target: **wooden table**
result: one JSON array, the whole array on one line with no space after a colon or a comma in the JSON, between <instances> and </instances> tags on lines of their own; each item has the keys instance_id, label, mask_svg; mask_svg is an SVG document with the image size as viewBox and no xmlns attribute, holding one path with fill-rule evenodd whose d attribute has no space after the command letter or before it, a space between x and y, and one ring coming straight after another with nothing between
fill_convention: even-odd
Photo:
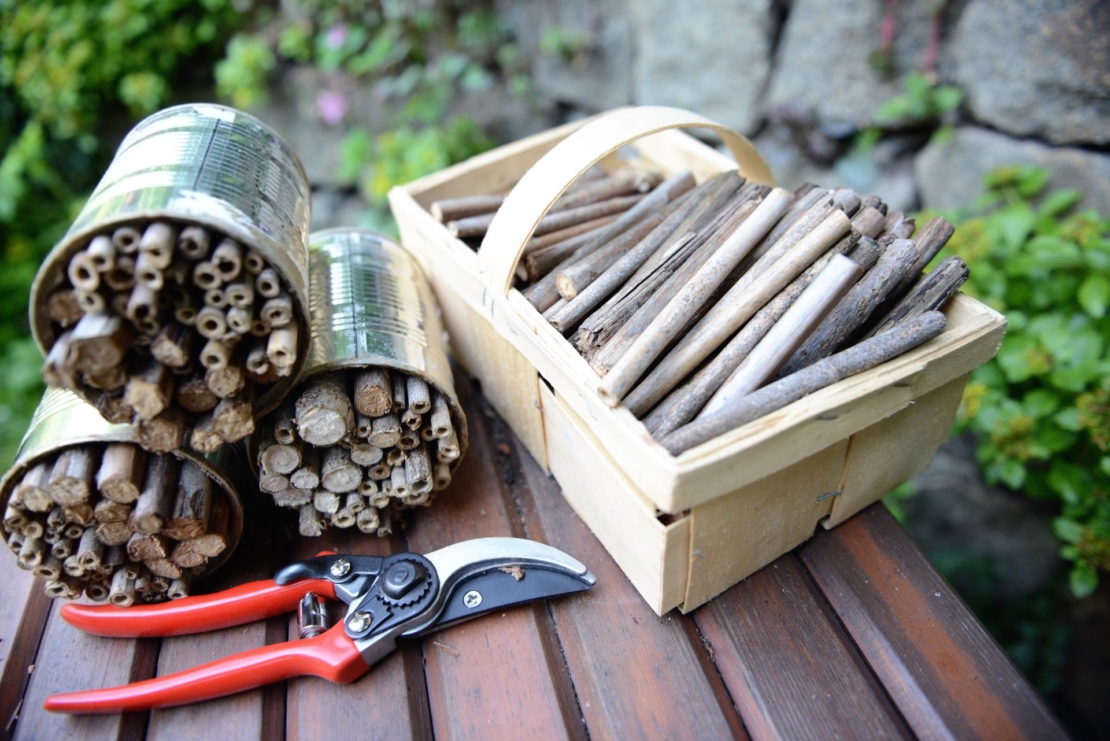
<instances>
[{"instance_id":1,"label":"wooden table","mask_svg":"<svg viewBox=\"0 0 1110 741\"><path fill-rule=\"evenodd\" d=\"M453 486L403 532L383 541L336 530L319 539L293 539L291 520L260 506L234 559L212 581L213 590L272 574L275 567L323 549L382 555L401 550L428 551L467 538L498 535L528 537L550 543L582 560L598 578L589 593L499 612L405 645L349 687L305 678L194 706L119 716L70 717L43 712L40 705L49 693L121 684L176 670L243 650L292 638L290 620L283 618L200 636L131 640L91 638L67 626L40 588L4 554L0 575L0 721L5 739L77 739L521 739L914 738L1061 738L1065 735L1030 686L894 519L879 504L787 555L692 613L655 616L542 471L476 394L461 387L471 427L471 448Z\"/></svg>"}]
</instances>

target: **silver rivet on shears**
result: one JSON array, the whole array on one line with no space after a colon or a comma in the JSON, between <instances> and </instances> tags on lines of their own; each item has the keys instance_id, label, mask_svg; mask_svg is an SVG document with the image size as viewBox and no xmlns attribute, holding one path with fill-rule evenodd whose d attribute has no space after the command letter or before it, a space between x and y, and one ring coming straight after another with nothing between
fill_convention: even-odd
<instances>
[{"instance_id":1,"label":"silver rivet on shears","mask_svg":"<svg viewBox=\"0 0 1110 741\"><path fill-rule=\"evenodd\" d=\"M349 561L345 559L338 559L330 566L330 573L336 577L342 577L347 575L351 569L351 565Z\"/></svg>"},{"instance_id":2,"label":"silver rivet on shears","mask_svg":"<svg viewBox=\"0 0 1110 741\"><path fill-rule=\"evenodd\" d=\"M482 601L482 595L477 590L471 590L464 594L462 600L465 606L472 609L478 607Z\"/></svg>"},{"instance_id":3,"label":"silver rivet on shears","mask_svg":"<svg viewBox=\"0 0 1110 741\"><path fill-rule=\"evenodd\" d=\"M349 621L349 625L350 629L357 633L365 630L370 624L372 617L369 612L360 611L353 614Z\"/></svg>"}]
</instances>

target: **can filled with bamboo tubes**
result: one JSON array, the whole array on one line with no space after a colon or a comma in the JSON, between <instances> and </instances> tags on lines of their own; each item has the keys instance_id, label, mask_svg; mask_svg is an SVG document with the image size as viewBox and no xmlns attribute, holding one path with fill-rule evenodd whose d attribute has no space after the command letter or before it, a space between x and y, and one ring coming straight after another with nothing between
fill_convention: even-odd
<instances>
[{"instance_id":1,"label":"can filled with bamboo tubes","mask_svg":"<svg viewBox=\"0 0 1110 741\"><path fill-rule=\"evenodd\" d=\"M57 599L85 597L122 606L188 596L193 581L202 578L225 563L243 535L243 508L233 481L234 461L230 446L206 457L184 448L163 455L144 451L137 443L133 426L107 423L95 408L67 390L48 389L35 413L11 467L0 481L0 506L4 510L3 534L19 566L44 581L46 594Z\"/></svg>"},{"instance_id":2,"label":"can filled with bamboo tubes","mask_svg":"<svg viewBox=\"0 0 1110 741\"><path fill-rule=\"evenodd\" d=\"M447 487L467 447L467 422L457 399L437 305L418 262L405 250L390 239L366 230L339 228L316 233L310 236L310 309L312 336L306 365L294 390L278 409L263 419L252 441L252 461L258 466L260 490L271 495L279 506L298 510L300 534L313 537L329 527L356 527L363 532L388 535L402 510L430 505L434 494Z\"/></svg>"},{"instance_id":3,"label":"can filled with bamboo tubes","mask_svg":"<svg viewBox=\"0 0 1110 741\"><path fill-rule=\"evenodd\" d=\"M307 250L310 187L302 165L290 147L261 121L233 109L213 104L190 104L162 110L139 123L122 142L107 172L67 233L43 262L31 291L31 324L36 340L47 359L42 372L48 385L71 389L96 407L109 422L135 424L140 445L154 452L169 452L186 441L204 454L251 435L257 418L278 406L303 368L308 351Z\"/></svg>"}]
</instances>

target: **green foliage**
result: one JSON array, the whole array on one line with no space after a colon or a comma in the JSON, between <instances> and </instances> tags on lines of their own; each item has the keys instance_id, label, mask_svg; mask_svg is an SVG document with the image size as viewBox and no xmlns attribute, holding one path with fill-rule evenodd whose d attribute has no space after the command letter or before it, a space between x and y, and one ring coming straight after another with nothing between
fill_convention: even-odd
<instances>
[{"instance_id":1,"label":"green foliage","mask_svg":"<svg viewBox=\"0 0 1110 741\"><path fill-rule=\"evenodd\" d=\"M564 29L560 27L551 27L544 31L540 39L539 46L541 53L573 66L581 66L585 62L592 45L588 36L583 32Z\"/></svg>"},{"instance_id":2,"label":"green foliage","mask_svg":"<svg viewBox=\"0 0 1110 741\"><path fill-rule=\"evenodd\" d=\"M947 85L940 85L922 73L912 73L905 78L905 92L890 99L880 106L875 115L875 123L881 126L908 125L917 125L935 123L947 112L955 110L963 100L963 93L958 87Z\"/></svg>"},{"instance_id":3,"label":"green foliage","mask_svg":"<svg viewBox=\"0 0 1110 741\"><path fill-rule=\"evenodd\" d=\"M325 87L318 96L318 113L325 122L348 127L341 146L340 182L359 186L371 205L382 208L389 188L442 168L490 148L492 142L470 117L451 111L458 92L487 90L499 77L521 95L530 89L519 49L511 43L504 24L487 3L465 4L439 0L415 4L384 1L370 2L304 0L296 5L297 17L283 17L253 35L240 34L229 45L226 58L216 67L220 94L245 107L257 103L277 63L313 65L324 74ZM357 97L372 97L376 114L384 114L385 127L377 119L373 130L359 123L351 108Z\"/></svg>"},{"instance_id":4,"label":"green foliage","mask_svg":"<svg viewBox=\"0 0 1110 741\"><path fill-rule=\"evenodd\" d=\"M971 269L966 291L1008 315L1008 330L996 357L976 371L964 394L960 423L979 434L978 458L986 478L1036 498L1057 501L1061 510L1053 530L1063 544L1060 555L1073 563L1070 579L1072 593L1081 598L1094 592L1100 572L1110 569L1110 248L1110 221L1091 210L1074 211L1082 195L1069 189L1045 193L1049 173L1027 165L1000 169L986 178L987 194L974 206L975 216L949 215L959 224L955 235L940 257L958 253Z\"/></svg>"},{"instance_id":5,"label":"green foliage","mask_svg":"<svg viewBox=\"0 0 1110 741\"><path fill-rule=\"evenodd\" d=\"M88 192L95 186L111 155L113 132L120 133L121 121L148 114L166 103L173 89L191 70L180 63L220 47L230 26L242 21L229 0L38 0L34 2L0 0L0 244L4 245L0 265L0 359L6 372L0 388L0 464L10 461L42 391L38 372L42 360L28 333L27 314L30 283L43 256L65 232Z\"/></svg>"}]
</instances>

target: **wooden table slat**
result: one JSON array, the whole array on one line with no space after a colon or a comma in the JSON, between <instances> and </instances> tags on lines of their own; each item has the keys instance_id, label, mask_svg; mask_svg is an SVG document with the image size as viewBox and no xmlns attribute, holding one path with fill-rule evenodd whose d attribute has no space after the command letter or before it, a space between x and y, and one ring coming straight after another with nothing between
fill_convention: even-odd
<instances>
[{"instance_id":1,"label":"wooden table slat","mask_svg":"<svg viewBox=\"0 0 1110 741\"><path fill-rule=\"evenodd\" d=\"M420 739L429 737L430 719L420 645L409 642L371 668L367 674L349 685L337 685L318 678L295 679L288 683L286 739L290 741L319 739L333 737L337 728L351 729L351 738L370 737L388 739ZM361 555L384 556L405 550L404 540L399 535L383 539L368 537L354 528L343 530L329 530L320 538L298 540L291 560L309 559L322 550ZM294 616L288 623L288 640L297 640L297 622ZM340 603L341 610L332 613L335 622L342 619L346 607Z\"/></svg>"},{"instance_id":2,"label":"wooden table slat","mask_svg":"<svg viewBox=\"0 0 1110 741\"><path fill-rule=\"evenodd\" d=\"M437 739L473 739L510 738L533 739L586 737L577 708L566 706L573 693L559 686L564 674L550 653L550 642L541 634L550 628L537 606L520 606L457 625L424 638L423 644L434 733ZM483 416L476 407L468 382L457 384L470 426L470 450L456 473L453 487L440 495L433 506L418 513L408 534L409 550L425 553L470 538L516 535L511 518L515 517L493 463Z\"/></svg>"},{"instance_id":3,"label":"wooden table slat","mask_svg":"<svg viewBox=\"0 0 1110 741\"><path fill-rule=\"evenodd\" d=\"M799 549L801 559L914 732L922 738L1067 738L1064 732L1027 681L886 509L877 504Z\"/></svg>"},{"instance_id":4,"label":"wooden table slat","mask_svg":"<svg viewBox=\"0 0 1110 741\"><path fill-rule=\"evenodd\" d=\"M8 568L0 569L0 738L6 737L9 726L14 729L13 716L19 709L29 678L28 669L34 661L52 602L43 591L43 583L33 578L30 573L14 567L10 562Z\"/></svg>"},{"instance_id":5,"label":"wooden table slat","mask_svg":"<svg viewBox=\"0 0 1110 741\"><path fill-rule=\"evenodd\" d=\"M50 613L35 662L35 667L14 734L16 741L76 739L126 739L143 737L149 713L137 713L106 715L69 715L47 712L41 707L47 696L56 693L117 686L153 677L159 646L159 639L109 639L88 635L69 626L58 615L62 602L56 602Z\"/></svg>"},{"instance_id":6,"label":"wooden table slat","mask_svg":"<svg viewBox=\"0 0 1110 741\"><path fill-rule=\"evenodd\" d=\"M747 738L742 724L699 640L695 644L687 628L691 618L673 612L661 618L654 614L599 542L581 522L561 494L557 483L526 453L518 458L524 485L517 499L522 505L529 536L557 547L583 562L597 578L597 584L588 592L551 601L551 607L591 739L661 738Z\"/></svg>"},{"instance_id":7,"label":"wooden table slat","mask_svg":"<svg viewBox=\"0 0 1110 741\"><path fill-rule=\"evenodd\" d=\"M694 612L695 621L712 648L715 660L753 739L909 738L908 730L876 682L854 654L854 648L821 603L821 598L794 557L787 554Z\"/></svg>"}]
</instances>

